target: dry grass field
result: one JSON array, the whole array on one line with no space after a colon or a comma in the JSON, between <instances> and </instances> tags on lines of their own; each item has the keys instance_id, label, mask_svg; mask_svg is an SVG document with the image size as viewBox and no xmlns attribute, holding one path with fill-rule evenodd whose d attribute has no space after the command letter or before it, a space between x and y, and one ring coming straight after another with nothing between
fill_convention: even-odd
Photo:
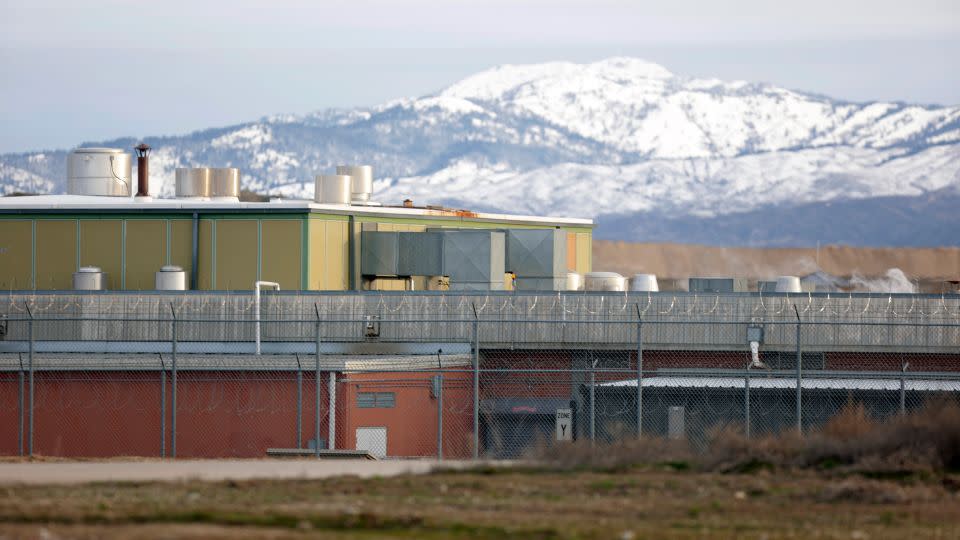
<instances>
[{"instance_id":1,"label":"dry grass field","mask_svg":"<svg viewBox=\"0 0 960 540\"><path fill-rule=\"evenodd\" d=\"M596 447L579 443L559 450L555 447L541 452L534 461L509 467L486 467L464 470L439 470L429 474L366 478L343 476L322 480L254 480L211 482L94 483L71 486L44 485L36 486L12 485L0 488L0 538L591 538L834 538L841 539L894 538L960 538L960 409L954 402L941 402L897 420L877 423L855 404L823 429L801 438L790 434L747 440L733 432L717 433L709 452L695 452L675 442L652 439Z\"/></svg>"},{"instance_id":2,"label":"dry grass field","mask_svg":"<svg viewBox=\"0 0 960 540\"><path fill-rule=\"evenodd\" d=\"M763 469L749 473L726 474L677 470L666 464L612 471L519 469L445 473L366 480L344 477L321 481L261 481L157 484L95 484L73 487L36 487L6 490L0 498L0 536L50 538L308 538L704 538L956 538L960 533L960 500L957 477L914 476L880 480L859 475L829 475L809 471L775 472Z\"/></svg>"}]
</instances>

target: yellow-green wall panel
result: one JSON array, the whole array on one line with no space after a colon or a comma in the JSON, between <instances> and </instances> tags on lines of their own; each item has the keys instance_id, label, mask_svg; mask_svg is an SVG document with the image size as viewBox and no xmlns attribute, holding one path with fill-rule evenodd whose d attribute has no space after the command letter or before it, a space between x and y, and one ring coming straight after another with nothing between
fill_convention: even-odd
<instances>
[{"instance_id":1,"label":"yellow-green wall panel","mask_svg":"<svg viewBox=\"0 0 960 540\"><path fill-rule=\"evenodd\" d=\"M213 248L213 236L214 220L199 220L198 259L198 289L203 290L209 290L213 288L213 263L214 259Z\"/></svg>"},{"instance_id":2,"label":"yellow-green wall panel","mask_svg":"<svg viewBox=\"0 0 960 540\"><path fill-rule=\"evenodd\" d=\"M576 255L577 265L576 272L583 274L592 271L592 235L589 233L576 233L577 238L576 243Z\"/></svg>"},{"instance_id":3,"label":"yellow-green wall panel","mask_svg":"<svg viewBox=\"0 0 960 540\"><path fill-rule=\"evenodd\" d=\"M566 266L568 271L575 272L577 271L577 234L567 232L567 261Z\"/></svg>"},{"instance_id":4,"label":"yellow-green wall panel","mask_svg":"<svg viewBox=\"0 0 960 540\"><path fill-rule=\"evenodd\" d=\"M36 289L45 289L67 290L72 289L72 274L77 270L77 232L75 220L56 220L38 219L36 223Z\"/></svg>"},{"instance_id":5,"label":"yellow-green wall panel","mask_svg":"<svg viewBox=\"0 0 960 540\"><path fill-rule=\"evenodd\" d=\"M302 224L301 220L261 220L261 265L260 280L278 282L282 290L295 290L301 288L300 280L302 255L302 240L301 236Z\"/></svg>"},{"instance_id":6,"label":"yellow-green wall panel","mask_svg":"<svg viewBox=\"0 0 960 540\"><path fill-rule=\"evenodd\" d=\"M349 259L348 249L349 243L348 237L349 223L341 221L323 221L310 219L308 223L308 278L307 289L314 290L347 290L349 276L347 267Z\"/></svg>"},{"instance_id":7,"label":"yellow-green wall panel","mask_svg":"<svg viewBox=\"0 0 960 540\"><path fill-rule=\"evenodd\" d=\"M216 221L215 288L219 290L229 290L252 289L258 273L258 233L256 220L246 220L222 219Z\"/></svg>"},{"instance_id":8,"label":"yellow-green wall panel","mask_svg":"<svg viewBox=\"0 0 960 540\"><path fill-rule=\"evenodd\" d=\"M155 274L166 262L166 220L128 220L126 224L125 277L125 290L152 290L155 286Z\"/></svg>"},{"instance_id":9,"label":"yellow-green wall panel","mask_svg":"<svg viewBox=\"0 0 960 540\"><path fill-rule=\"evenodd\" d=\"M308 221L308 268L306 289L311 290L324 290L324 283L325 271L324 267L326 244L326 222L312 219Z\"/></svg>"},{"instance_id":10,"label":"yellow-green wall panel","mask_svg":"<svg viewBox=\"0 0 960 540\"><path fill-rule=\"evenodd\" d=\"M32 220L0 220L0 290L26 290L32 288L33 242Z\"/></svg>"},{"instance_id":11,"label":"yellow-green wall panel","mask_svg":"<svg viewBox=\"0 0 960 540\"><path fill-rule=\"evenodd\" d=\"M346 290L348 286L348 273L347 268L348 260L348 224L344 222L326 222L326 232L324 270L326 275L324 281L324 290Z\"/></svg>"},{"instance_id":12,"label":"yellow-green wall panel","mask_svg":"<svg viewBox=\"0 0 960 540\"><path fill-rule=\"evenodd\" d=\"M105 287L109 290L122 290L123 246L122 238L123 230L123 220L80 220L80 266L97 266L105 273Z\"/></svg>"},{"instance_id":13,"label":"yellow-green wall panel","mask_svg":"<svg viewBox=\"0 0 960 540\"><path fill-rule=\"evenodd\" d=\"M191 274L192 262L192 220L170 220L170 259L169 263L183 268L187 276L189 288L189 278ZM209 253L209 229L208 232L206 247ZM207 273L209 279L209 269Z\"/></svg>"}]
</instances>

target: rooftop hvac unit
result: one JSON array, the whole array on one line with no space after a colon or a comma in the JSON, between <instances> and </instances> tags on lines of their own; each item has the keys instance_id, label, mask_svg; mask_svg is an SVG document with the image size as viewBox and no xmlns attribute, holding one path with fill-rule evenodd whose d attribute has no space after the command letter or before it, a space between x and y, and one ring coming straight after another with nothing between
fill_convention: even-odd
<instances>
[{"instance_id":1,"label":"rooftop hvac unit","mask_svg":"<svg viewBox=\"0 0 960 540\"><path fill-rule=\"evenodd\" d=\"M565 280L565 290L570 291L577 291L583 289L583 282L582 275L576 272L567 272Z\"/></svg>"},{"instance_id":2,"label":"rooftop hvac unit","mask_svg":"<svg viewBox=\"0 0 960 540\"><path fill-rule=\"evenodd\" d=\"M397 273L403 276L439 276L444 275L443 260L443 237L440 233L426 232L398 232L399 248Z\"/></svg>"},{"instance_id":3,"label":"rooftop hvac unit","mask_svg":"<svg viewBox=\"0 0 960 540\"><path fill-rule=\"evenodd\" d=\"M635 274L630 282L630 290L636 292L658 292L659 288L656 275L652 274Z\"/></svg>"},{"instance_id":4,"label":"rooftop hvac unit","mask_svg":"<svg viewBox=\"0 0 960 540\"><path fill-rule=\"evenodd\" d=\"M688 289L690 293L713 294L718 294L748 292L747 280L743 278L713 278L691 277L688 282Z\"/></svg>"},{"instance_id":5,"label":"rooftop hvac unit","mask_svg":"<svg viewBox=\"0 0 960 540\"><path fill-rule=\"evenodd\" d=\"M787 293L802 293L801 286L799 277L793 276L779 276L776 281L775 290L776 292Z\"/></svg>"},{"instance_id":6,"label":"rooftop hvac unit","mask_svg":"<svg viewBox=\"0 0 960 540\"><path fill-rule=\"evenodd\" d=\"M98 291L105 290L105 275L99 267L89 266L79 268L73 275L73 290L79 290Z\"/></svg>"},{"instance_id":7,"label":"rooftop hvac unit","mask_svg":"<svg viewBox=\"0 0 960 540\"><path fill-rule=\"evenodd\" d=\"M182 267L170 265L162 267L155 275L155 288L159 291L181 291L187 289L186 274Z\"/></svg>"},{"instance_id":8,"label":"rooftop hvac unit","mask_svg":"<svg viewBox=\"0 0 960 540\"><path fill-rule=\"evenodd\" d=\"M771 293L776 292L776 281L766 280L761 280L757 282L757 291L761 293Z\"/></svg>"},{"instance_id":9,"label":"rooftop hvac unit","mask_svg":"<svg viewBox=\"0 0 960 540\"><path fill-rule=\"evenodd\" d=\"M503 290L505 271L505 236L503 232L478 230L454 230L443 232L443 252L442 256L443 274L450 278L450 290Z\"/></svg>"},{"instance_id":10,"label":"rooftop hvac unit","mask_svg":"<svg viewBox=\"0 0 960 540\"><path fill-rule=\"evenodd\" d=\"M505 265L507 270L513 272L520 278L563 278L566 273L567 253L567 232L556 229L506 229L506 254Z\"/></svg>"},{"instance_id":11,"label":"rooftop hvac unit","mask_svg":"<svg viewBox=\"0 0 960 540\"><path fill-rule=\"evenodd\" d=\"M317 175L315 178L315 193L314 198L315 202L323 204L350 205L352 196L352 176L338 174L336 175Z\"/></svg>"},{"instance_id":12,"label":"rooftop hvac unit","mask_svg":"<svg viewBox=\"0 0 960 540\"><path fill-rule=\"evenodd\" d=\"M240 193L240 172L238 168L212 168L210 175L210 197L213 199L228 199L230 200L239 199Z\"/></svg>"},{"instance_id":13,"label":"rooftop hvac unit","mask_svg":"<svg viewBox=\"0 0 960 540\"><path fill-rule=\"evenodd\" d=\"M104 196L112 196L127 197L131 195L131 185L132 177L131 156L122 150L113 148L77 148L70 153L67 160L67 193L73 195Z\"/></svg>"},{"instance_id":14,"label":"rooftop hvac unit","mask_svg":"<svg viewBox=\"0 0 960 540\"><path fill-rule=\"evenodd\" d=\"M584 289L587 291L616 291L620 292L625 291L625 278L618 273L610 272L588 272L585 277L585 284Z\"/></svg>"},{"instance_id":15,"label":"rooftop hvac unit","mask_svg":"<svg viewBox=\"0 0 960 540\"><path fill-rule=\"evenodd\" d=\"M400 276L398 267L399 251L399 232L361 231L361 255L360 260L361 274L367 276Z\"/></svg>"},{"instance_id":16,"label":"rooftop hvac unit","mask_svg":"<svg viewBox=\"0 0 960 540\"><path fill-rule=\"evenodd\" d=\"M358 205L365 205L369 203L372 195L373 187L373 179L372 166L367 165L355 166L342 165L336 167L336 174L349 176L352 178L351 187L351 203Z\"/></svg>"},{"instance_id":17,"label":"rooftop hvac unit","mask_svg":"<svg viewBox=\"0 0 960 540\"><path fill-rule=\"evenodd\" d=\"M177 168L175 172L175 185L176 197L181 198L202 199L209 198L210 194L210 183L211 169L204 167L197 167L193 168Z\"/></svg>"}]
</instances>

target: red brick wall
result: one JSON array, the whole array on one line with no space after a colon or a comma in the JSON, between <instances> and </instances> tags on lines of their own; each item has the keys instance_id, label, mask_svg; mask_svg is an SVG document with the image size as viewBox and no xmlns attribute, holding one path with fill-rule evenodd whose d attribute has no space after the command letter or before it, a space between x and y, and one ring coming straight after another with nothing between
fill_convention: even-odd
<instances>
[{"instance_id":1,"label":"red brick wall","mask_svg":"<svg viewBox=\"0 0 960 540\"><path fill-rule=\"evenodd\" d=\"M337 399L338 418L337 427L339 448L355 449L357 427L387 427L387 455L393 457L428 457L437 455L437 400L431 397L431 378L438 372L417 372L413 373L380 373L348 374L338 386ZM465 458L472 455L472 374L468 372L445 372L444 376L443 409L444 457ZM394 408L357 408L357 396L358 392L395 392L395 404Z\"/></svg>"}]
</instances>

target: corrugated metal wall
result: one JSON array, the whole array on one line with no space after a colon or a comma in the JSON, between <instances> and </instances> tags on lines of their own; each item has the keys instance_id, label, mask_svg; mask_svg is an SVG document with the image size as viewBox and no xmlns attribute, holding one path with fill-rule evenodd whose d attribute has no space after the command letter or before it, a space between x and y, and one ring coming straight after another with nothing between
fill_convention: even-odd
<instances>
[{"instance_id":1,"label":"corrugated metal wall","mask_svg":"<svg viewBox=\"0 0 960 540\"><path fill-rule=\"evenodd\" d=\"M105 272L107 290L151 290L154 286L154 273L165 264L181 265L189 276L192 263L193 223L189 215L156 217L122 215L107 217L85 215L64 217L1 218L0 226L0 288L7 290L71 290L72 276L79 266L98 266ZM198 290L250 290L257 279L279 282L284 290L348 291L353 280L359 288L359 275L350 276L350 251L351 233L358 241L360 228L386 231L423 232L430 220L373 219L369 217L351 223L348 216L306 214L284 217L253 215L200 216L199 224L198 265ZM591 262L591 233L579 228L571 228L568 264L579 273L589 271ZM375 290L402 290L406 288L406 280L378 279L368 285ZM431 226L465 228L462 222L453 224L439 220ZM504 228L502 224L477 222L476 228ZM419 289L427 288L426 278L418 277L414 285Z\"/></svg>"}]
</instances>

